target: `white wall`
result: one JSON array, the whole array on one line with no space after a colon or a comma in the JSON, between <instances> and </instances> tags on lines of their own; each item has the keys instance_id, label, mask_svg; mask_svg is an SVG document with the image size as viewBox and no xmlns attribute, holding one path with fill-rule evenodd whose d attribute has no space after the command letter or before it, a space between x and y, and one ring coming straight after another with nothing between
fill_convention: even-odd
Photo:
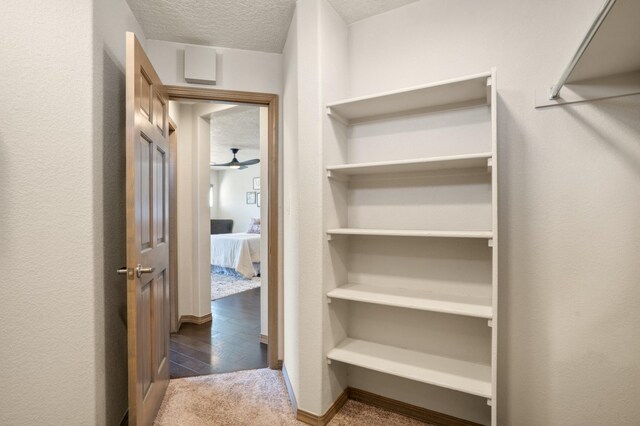
<instances>
[{"instance_id":1,"label":"white wall","mask_svg":"<svg viewBox=\"0 0 640 426\"><path fill-rule=\"evenodd\" d=\"M209 163L209 132L208 123L202 118L203 110L216 109L215 105L199 104L182 104L171 100L170 109L176 112L178 117L177 142L177 190L178 266L178 315L202 317L211 313L210 264L210 249L209 245L210 225L209 189L211 178Z\"/></svg>"},{"instance_id":2,"label":"white wall","mask_svg":"<svg viewBox=\"0 0 640 426\"><path fill-rule=\"evenodd\" d=\"M216 47L218 57L217 80L216 85L188 84L184 79L184 43L178 43L149 39L146 45L146 50L163 83L169 85L178 85L219 89L251 91L281 94L282 84L282 54Z\"/></svg>"},{"instance_id":3,"label":"white wall","mask_svg":"<svg viewBox=\"0 0 640 426\"><path fill-rule=\"evenodd\" d=\"M212 187L212 197L210 201L211 202L210 209L210 219L219 218L218 212L219 184L219 170L210 170L210 183Z\"/></svg>"},{"instance_id":4,"label":"white wall","mask_svg":"<svg viewBox=\"0 0 640 426\"><path fill-rule=\"evenodd\" d=\"M218 83L214 86L202 86L210 88L271 93L282 95L282 55L278 54L222 48L218 48ZM147 40L146 50L155 68L164 84L186 86L200 86L186 83L183 77L183 58L184 44L168 42L157 40ZM195 264L191 266L198 271L199 286L205 295L204 282L209 276L209 271L202 266L205 259L209 262L208 248L204 247L205 242L201 240L200 267ZM207 159L207 170L201 169L198 187L198 192L206 201L210 178ZM282 359L284 349L283 344L283 311L278 314L279 334L279 358ZM210 213L208 209L194 221L201 230L209 226ZM281 216L279 227L282 234L278 236L279 244L279 260L283 261L283 237L284 231L283 220ZM279 288L280 306L283 307L282 271L280 267ZM278 142L282 153L282 118L279 123ZM266 216L267 202L263 189L262 221ZM201 315L208 313L202 300L198 309ZM266 188L266 171L263 170L262 186ZM262 160L262 167L266 167L267 162L266 157ZM282 190L278 202L282 207ZM261 149L262 155L266 155L267 149ZM182 278L179 278L179 285L182 286ZM263 229L268 228L264 223ZM184 235L179 238L181 242ZM183 163L179 158L179 164Z\"/></svg>"},{"instance_id":5,"label":"white wall","mask_svg":"<svg viewBox=\"0 0 640 426\"><path fill-rule=\"evenodd\" d=\"M268 225L269 213L269 185L268 162L269 157L268 152L268 128L269 130L268 108L261 107L259 113L259 133L260 155L259 175L261 179L260 185L261 203L259 210L261 221L261 238L260 247L262 259L267 259L269 251L268 239L269 233ZM268 261L261 261L261 281L260 302L261 334L268 337L268 301L269 287L268 289L269 266ZM280 305L279 316L282 314L282 305ZM279 346L283 347L282 341ZM282 332L278 334L282 337Z\"/></svg>"},{"instance_id":6,"label":"white wall","mask_svg":"<svg viewBox=\"0 0 640 426\"><path fill-rule=\"evenodd\" d=\"M298 195L298 184L297 180L298 168L297 160L298 152L298 86L299 82L298 63L298 13L296 9L293 16L283 52L283 109L282 113L283 131L283 188L284 208L283 215L284 227L287 231L284 235L284 244L283 281L285 297L283 311L286 321L283 325L284 337L284 351L286 355L284 365L293 393L297 398L300 394L300 340L299 275L300 263L298 249L299 242Z\"/></svg>"},{"instance_id":7,"label":"white wall","mask_svg":"<svg viewBox=\"0 0 640 426\"><path fill-rule=\"evenodd\" d=\"M197 287L193 284L197 281L197 253L194 240L194 226L197 222L194 218L194 205L196 197L193 191L196 179L195 169L192 165L196 156L193 126L193 106L170 101L170 110L177 125L177 181L176 185L177 213L177 225L178 291L178 316L188 315L201 316L210 313L205 308L202 315L199 303Z\"/></svg>"},{"instance_id":8,"label":"white wall","mask_svg":"<svg viewBox=\"0 0 640 426\"><path fill-rule=\"evenodd\" d=\"M500 173L500 318L498 388L499 423L507 425L576 424L635 424L640 417L639 367L640 341L637 337L640 265L633 261L640 249L637 227L640 204L638 162L640 158L640 100L638 96L542 110L533 108L534 89L550 85L559 76L602 2L598 0L515 2L505 0L481 3L425 0L350 26L350 88L351 96L392 89L486 70L495 65L498 70L498 102ZM378 382L375 388L385 392L389 385Z\"/></svg>"},{"instance_id":9,"label":"white wall","mask_svg":"<svg viewBox=\"0 0 640 426\"><path fill-rule=\"evenodd\" d=\"M0 423L10 425L37 424L98 425L117 424L126 410L127 402L126 372L125 282L114 273L125 262L124 211L124 57L125 30L135 30L144 43L143 34L124 1L103 2L77 1L39 2L41 1L5 1L0 16L0 50L3 60L0 70L0 93L4 99L0 106L0 175L4 183L0 189L0 228L2 235L0 262L3 271L0 289L0 357L4 366L0 372L3 391L0 400Z\"/></svg>"},{"instance_id":10,"label":"white wall","mask_svg":"<svg viewBox=\"0 0 640 426\"><path fill-rule=\"evenodd\" d=\"M97 364L95 359L97 339L96 297L103 284L96 284L97 267L94 256L93 189L87 183L93 181L92 111L93 107L93 35L91 2L60 2L56 4L43 4L38 1L4 1L0 22L3 64L0 68L1 93L5 101L0 104L1 124L0 173L3 183L0 193L0 227L2 231L2 284L0 288L0 317L2 321L0 356L5 366L0 372L4 390L0 399L0 424L35 424L50 419L69 424L94 424L97 419ZM24 24L35 16L39 19L39 27ZM28 167L45 162L56 167ZM60 120L60 117L80 117L84 119ZM72 373L83 370L82 376ZM60 72L62 63L66 72Z\"/></svg>"},{"instance_id":11,"label":"white wall","mask_svg":"<svg viewBox=\"0 0 640 426\"><path fill-rule=\"evenodd\" d=\"M325 408L323 382L326 365L323 343L323 277L322 164L321 113L322 109L320 41L324 30L321 15L323 2L318 0L298 1L294 18L285 47L286 78L285 83L288 87L285 97L285 199L285 229L291 233L285 244L285 317L287 322L285 330L285 364L299 407L311 413L322 414Z\"/></svg>"}]
</instances>

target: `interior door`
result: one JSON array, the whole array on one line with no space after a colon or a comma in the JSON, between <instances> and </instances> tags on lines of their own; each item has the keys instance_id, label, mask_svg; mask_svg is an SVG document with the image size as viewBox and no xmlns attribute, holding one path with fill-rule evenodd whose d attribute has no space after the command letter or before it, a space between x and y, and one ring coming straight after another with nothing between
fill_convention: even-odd
<instances>
[{"instance_id":1,"label":"interior door","mask_svg":"<svg viewBox=\"0 0 640 426\"><path fill-rule=\"evenodd\" d=\"M133 33L126 33L126 173L127 261L128 374L129 425L152 425L169 382L169 332L170 310L169 298L168 183L168 132L168 99L165 89L141 46Z\"/></svg>"}]
</instances>

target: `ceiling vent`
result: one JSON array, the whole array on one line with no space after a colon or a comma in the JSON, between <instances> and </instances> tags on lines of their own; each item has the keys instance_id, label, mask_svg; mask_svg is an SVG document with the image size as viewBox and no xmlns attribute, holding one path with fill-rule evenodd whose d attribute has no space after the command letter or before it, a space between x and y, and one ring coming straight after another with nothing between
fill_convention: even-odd
<instances>
[{"instance_id":1,"label":"ceiling vent","mask_svg":"<svg viewBox=\"0 0 640 426\"><path fill-rule=\"evenodd\" d=\"M205 84L216 85L216 50L210 47L203 46L185 45L184 68L184 77L186 82L194 84Z\"/></svg>"}]
</instances>

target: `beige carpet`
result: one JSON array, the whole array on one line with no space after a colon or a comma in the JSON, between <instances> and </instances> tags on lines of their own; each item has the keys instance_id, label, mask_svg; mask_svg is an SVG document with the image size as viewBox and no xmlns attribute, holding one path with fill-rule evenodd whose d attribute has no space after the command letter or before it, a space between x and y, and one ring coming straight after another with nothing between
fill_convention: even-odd
<instances>
[{"instance_id":1,"label":"beige carpet","mask_svg":"<svg viewBox=\"0 0 640 426\"><path fill-rule=\"evenodd\" d=\"M276 370L258 369L222 374L171 380L164 400L155 423L156 426L271 425L269 426L304 425L294 418L281 372ZM424 425L424 423L354 401L348 401L343 408L329 424L333 426L349 426Z\"/></svg>"}]
</instances>

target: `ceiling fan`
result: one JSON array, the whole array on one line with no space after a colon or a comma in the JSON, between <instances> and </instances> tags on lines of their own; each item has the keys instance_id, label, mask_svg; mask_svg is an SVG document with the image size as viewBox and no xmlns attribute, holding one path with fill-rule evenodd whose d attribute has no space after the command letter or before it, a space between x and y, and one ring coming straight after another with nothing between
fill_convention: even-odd
<instances>
[{"instance_id":1,"label":"ceiling fan","mask_svg":"<svg viewBox=\"0 0 640 426\"><path fill-rule=\"evenodd\" d=\"M260 161L260 159L253 159L245 161L240 161L236 158L236 154L239 152L239 148L232 148L230 149L233 154L233 158L230 162L221 164L215 163L210 163L210 166L228 167L232 169L245 169L251 165L258 164Z\"/></svg>"}]
</instances>

